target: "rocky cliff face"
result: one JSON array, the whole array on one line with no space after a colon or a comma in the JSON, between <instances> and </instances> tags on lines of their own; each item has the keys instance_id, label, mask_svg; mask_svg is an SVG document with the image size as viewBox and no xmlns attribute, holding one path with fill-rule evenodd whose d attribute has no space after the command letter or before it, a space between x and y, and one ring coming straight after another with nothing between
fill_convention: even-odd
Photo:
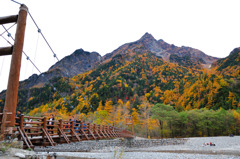
<instances>
[{"instance_id":1,"label":"rocky cliff face","mask_svg":"<svg viewBox=\"0 0 240 159\"><path fill-rule=\"evenodd\" d=\"M95 52L87 52L82 49L79 49L70 55L65 57L51 67L50 67L48 71L43 73L39 75L34 74L26 80L21 82L20 83L20 89L25 89L33 87L41 87L51 79L54 77L58 76L65 77L70 77L83 73L92 69L100 62L102 57L99 53Z\"/></svg>"},{"instance_id":2,"label":"rocky cliff face","mask_svg":"<svg viewBox=\"0 0 240 159\"><path fill-rule=\"evenodd\" d=\"M164 52L159 54L161 56L166 60L170 62L174 62L179 63L178 59L190 59L191 62L194 62L199 63L206 67L208 67L214 62L218 60L218 58L207 55L201 51L200 50L189 47L184 46L180 47L178 47L172 44L169 44L162 40L159 40L158 42L160 46L160 47L164 49Z\"/></svg>"},{"instance_id":3,"label":"rocky cliff face","mask_svg":"<svg viewBox=\"0 0 240 159\"><path fill-rule=\"evenodd\" d=\"M124 54L128 51L126 50L132 49L138 47L142 47L142 50L151 52L152 53L157 56L162 58L166 61L179 64L180 65L184 65L189 66L189 64L193 63L202 65L204 67L210 67L212 63L218 60L218 58L206 55L206 54L201 51L200 50L189 47L181 46L183 47L178 47L172 44L169 44L162 40L158 40L158 42L150 33L146 33L137 41L125 44L121 46L117 49L110 53L104 56L104 59L108 59L116 55L117 54Z\"/></svg>"}]
</instances>

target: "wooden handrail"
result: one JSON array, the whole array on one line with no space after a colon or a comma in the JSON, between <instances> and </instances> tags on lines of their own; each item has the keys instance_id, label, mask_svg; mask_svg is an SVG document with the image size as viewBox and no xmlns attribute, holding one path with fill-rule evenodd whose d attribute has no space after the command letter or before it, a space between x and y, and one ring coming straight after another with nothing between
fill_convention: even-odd
<instances>
[{"instance_id":1,"label":"wooden handrail","mask_svg":"<svg viewBox=\"0 0 240 159\"><path fill-rule=\"evenodd\" d=\"M21 115L23 116L19 117L14 118L16 119L20 119L20 122L15 124L18 125L18 129L22 131L20 133L21 135L23 140L27 147L33 147L32 143L40 144L38 143L40 142L31 142L31 140L41 140L43 146L49 145L47 144L49 143L45 141L48 140L51 146L57 145L55 144L58 143L70 143L70 140L74 141L73 142L85 140L92 140L112 138L121 137L133 137L133 133L129 131L122 129L116 128L111 126L91 124L89 123L83 123L81 120L79 124L74 121L64 121L61 119L58 121L50 121L55 123L53 124L55 125L49 125L46 116L42 118L38 117L34 119L39 119L41 121L37 121L27 122L23 120L27 118L33 119L35 117ZM31 124L31 127L26 127L25 125L27 124ZM34 136L34 138L29 138L28 135ZM51 130L48 126L52 126ZM50 134L49 134L52 130L54 132ZM66 141L62 141L63 138ZM0 125L2 125L1 123L0 121ZM65 127L68 126L67 128ZM26 131L29 130L31 131Z\"/></svg>"},{"instance_id":2,"label":"wooden handrail","mask_svg":"<svg viewBox=\"0 0 240 159\"><path fill-rule=\"evenodd\" d=\"M6 115L12 115L12 112L6 112ZM3 113L0 113L0 115L3 115Z\"/></svg>"},{"instance_id":3,"label":"wooden handrail","mask_svg":"<svg viewBox=\"0 0 240 159\"><path fill-rule=\"evenodd\" d=\"M35 117L29 116L25 116L25 118L36 119L43 119L43 117Z\"/></svg>"}]
</instances>

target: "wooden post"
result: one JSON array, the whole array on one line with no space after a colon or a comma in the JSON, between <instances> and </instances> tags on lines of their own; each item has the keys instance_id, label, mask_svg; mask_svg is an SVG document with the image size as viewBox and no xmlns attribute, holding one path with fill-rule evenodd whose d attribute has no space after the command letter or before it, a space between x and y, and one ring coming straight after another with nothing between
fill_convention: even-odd
<instances>
[{"instance_id":1,"label":"wooden post","mask_svg":"<svg viewBox=\"0 0 240 159\"><path fill-rule=\"evenodd\" d=\"M20 128L23 132L24 126L24 115L21 115L20 120Z\"/></svg>"},{"instance_id":2,"label":"wooden post","mask_svg":"<svg viewBox=\"0 0 240 159\"><path fill-rule=\"evenodd\" d=\"M74 125L74 121L71 121L71 132L72 140L73 142L73 137Z\"/></svg>"},{"instance_id":3,"label":"wooden post","mask_svg":"<svg viewBox=\"0 0 240 159\"><path fill-rule=\"evenodd\" d=\"M2 118L1 131L1 135L3 136L0 136L0 140L1 142L4 138L5 130L5 124L7 116L5 108L3 111Z\"/></svg>"},{"instance_id":4,"label":"wooden post","mask_svg":"<svg viewBox=\"0 0 240 159\"><path fill-rule=\"evenodd\" d=\"M84 134L83 130L84 132L83 127L83 123L84 122L80 121L80 130L81 134L80 132L81 136L81 139L83 139Z\"/></svg>"},{"instance_id":5,"label":"wooden post","mask_svg":"<svg viewBox=\"0 0 240 159\"><path fill-rule=\"evenodd\" d=\"M19 127L21 131L24 131L24 127L23 129L24 123L23 124L24 120L24 115L22 115L21 114L20 119ZM19 132L18 138L19 142L21 140L21 136Z\"/></svg>"},{"instance_id":6,"label":"wooden post","mask_svg":"<svg viewBox=\"0 0 240 159\"><path fill-rule=\"evenodd\" d=\"M133 118L131 117L132 130L132 134L135 135L134 129Z\"/></svg>"},{"instance_id":7,"label":"wooden post","mask_svg":"<svg viewBox=\"0 0 240 159\"><path fill-rule=\"evenodd\" d=\"M62 129L63 127L63 120L61 118L59 121L59 128Z\"/></svg>"},{"instance_id":8,"label":"wooden post","mask_svg":"<svg viewBox=\"0 0 240 159\"><path fill-rule=\"evenodd\" d=\"M90 133L90 123L87 123L87 131L89 135Z\"/></svg>"},{"instance_id":9,"label":"wooden post","mask_svg":"<svg viewBox=\"0 0 240 159\"><path fill-rule=\"evenodd\" d=\"M124 129L128 128L127 127L127 118L125 116L124 123Z\"/></svg>"},{"instance_id":10,"label":"wooden post","mask_svg":"<svg viewBox=\"0 0 240 159\"><path fill-rule=\"evenodd\" d=\"M97 132L96 128L96 124L93 124L93 133L95 133ZM94 134L94 135L95 135L96 134Z\"/></svg>"},{"instance_id":11,"label":"wooden post","mask_svg":"<svg viewBox=\"0 0 240 159\"><path fill-rule=\"evenodd\" d=\"M43 123L42 128L46 130L47 126L47 118L45 116L43 119ZM45 142L44 138L45 136L43 132L42 135L43 142Z\"/></svg>"},{"instance_id":12,"label":"wooden post","mask_svg":"<svg viewBox=\"0 0 240 159\"><path fill-rule=\"evenodd\" d=\"M21 64L21 60L23 48L24 39L26 23L26 18L28 13L28 9L26 5L22 4L20 8L19 14L17 22L17 28L15 36L15 40L13 50L11 62L10 71L9 76L7 89L6 96L5 104L4 109L6 109L7 112L12 112L12 115L8 116L11 118L9 118L11 122L9 125L10 127L14 127L15 123L15 119L17 103L18 90L19 82L20 70Z\"/></svg>"},{"instance_id":13,"label":"wooden post","mask_svg":"<svg viewBox=\"0 0 240 159\"><path fill-rule=\"evenodd\" d=\"M62 130L63 126L63 122L61 118L59 121L59 127L58 134L61 142L61 135L60 130Z\"/></svg>"}]
</instances>

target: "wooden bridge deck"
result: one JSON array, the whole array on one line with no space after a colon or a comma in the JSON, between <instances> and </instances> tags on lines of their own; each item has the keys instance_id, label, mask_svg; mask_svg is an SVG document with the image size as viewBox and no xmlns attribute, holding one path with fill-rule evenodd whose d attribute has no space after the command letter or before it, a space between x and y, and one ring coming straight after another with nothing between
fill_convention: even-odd
<instances>
[{"instance_id":1,"label":"wooden bridge deck","mask_svg":"<svg viewBox=\"0 0 240 159\"><path fill-rule=\"evenodd\" d=\"M30 148L34 149L34 146L54 146L58 144L76 142L80 142L84 140L92 140L109 139L121 137L128 138L132 138L135 136L132 132L122 129L110 126L85 123L81 121L80 122L59 120L51 121L44 117L34 117L26 116L22 115L20 118L16 117L20 122L15 124L15 126L12 130L8 130L7 123L8 125L9 121L5 121L6 127L5 134L12 134L12 137L15 133L19 139L24 141L24 148ZM0 125L2 129L2 123L3 113L0 113ZM26 122L26 119L32 119L32 122ZM48 125L49 121L53 123L53 125ZM11 115L11 113L6 113L7 115Z\"/></svg>"}]
</instances>

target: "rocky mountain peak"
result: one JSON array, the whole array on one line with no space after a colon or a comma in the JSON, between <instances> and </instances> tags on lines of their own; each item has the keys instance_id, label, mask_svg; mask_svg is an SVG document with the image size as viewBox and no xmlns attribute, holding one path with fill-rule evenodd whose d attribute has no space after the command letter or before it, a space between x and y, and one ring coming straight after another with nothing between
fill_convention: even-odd
<instances>
[{"instance_id":1,"label":"rocky mountain peak","mask_svg":"<svg viewBox=\"0 0 240 159\"><path fill-rule=\"evenodd\" d=\"M141 42L145 48L146 48L150 51L154 53L159 53L163 51L163 50L160 45L159 45L157 40L150 34L148 32L146 33L140 38L139 42Z\"/></svg>"},{"instance_id":2,"label":"rocky mountain peak","mask_svg":"<svg viewBox=\"0 0 240 159\"><path fill-rule=\"evenodd\" d=\"M155 41L156 40L152 35L147 32L140 38L140 42L142 40L146 40L146 39Z\"/></svg>"},{"instance_id":3,"label":"rocky mountain peak","mask_svg":"<svg viewBox=\"0 0 240 159\"><path fill-rule=\"evenodd\" d=\"M199 65L199 67L203 66L204 67L209 68L213 62L214 62L219 58L212 57L207 55L201 51L200 50L189 47L184 46L180 47L173 45L175 44L170 44L161 39L160 40L156 40L150 33L146 32L140 39L134 42L127 43L121 46L112 52L104 56L103 59L108 59L118 54L128 54L128 50L129 50L142 47L141 50L137 50L137 52L144 52L148 51L159 57L161 57L163 60L185 66L189 66L189 64Z\"/></svg>"},{"instance_id":4,"label":"rocky mountain peak","mask_svg":"<svg viewBox=\"0 0 240 159\"><path fill-rule=\"evenodd\" d=\"M70 77L83 73L92 69L97 65L99 64L102 59L101 55L99 53L95 52L89 52L85 51L82 49L76 49L72 54L65 57L52 66L50 67L48 71L38 75L35 74L20 83L20 89L24 89L34 87L41 87L54 77L60 76L63 77Z\"/></svg>"},{"instance_id":5,"label":"rocky mountain peak","mask_svg":"<svg viewBox=\"0 0 240 159\"><path fill-rule=\"evenodd\" d=\"M240 47L236 48L232 51L231 51L229 56L233 55L232 56L235 54L238 54L240 51Z\"/></svg>"}]
</instances>

